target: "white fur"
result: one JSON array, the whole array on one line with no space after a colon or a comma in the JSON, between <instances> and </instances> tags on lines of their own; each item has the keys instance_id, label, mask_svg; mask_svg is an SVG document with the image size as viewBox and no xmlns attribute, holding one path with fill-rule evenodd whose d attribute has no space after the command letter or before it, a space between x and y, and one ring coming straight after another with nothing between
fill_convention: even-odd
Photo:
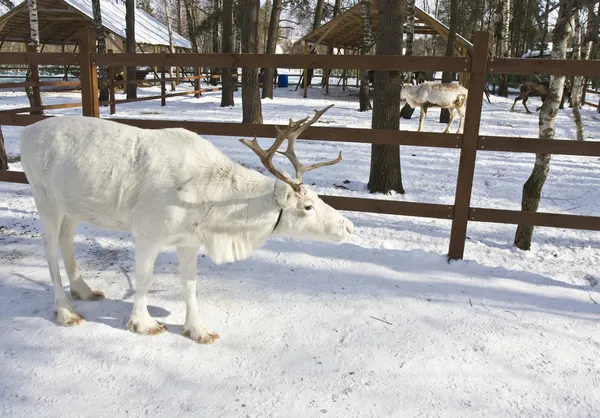
<instances>
[{"instance_id":1,"label":"white fur","mask_svg":"<svg viewBox=\"0 0 600 418\"><path fill-rule=\"evenodd\" d=\"M58 248L61 250L70 284L72 296L86 300L101 299L103 294L88 287L81 277L73 252L73 237L78 224L84 222L111 229L131 231L135 240L136 292L129 328L139 333L154 334L163 331L165 327L150 317L147 308L147 294L156 256L165 245L176 245L186 296L186 318L183 331L198 342L208 343L219 337L201 325L196 303L195 289L197 254L202 245L215 263L225 263L248 258L253 250L263 245L270 236L276 234L290 237L336 242L346 239L352 232L352 223L318 198L317 194L303 186L300 193L296 193L289 185L246 168L232 161L208 141L184 129L145 130L106 120L76 116L66 116L43 120L24 129L21 139L21 159L42 222L46 257L55 292L55 312L60 325L76 325L84 319L74 309L64 293L58 266ZM282 215L277 229L273 231L281 209Z\"/></svg>"},{"instance_id":2,"label":"white fur","mask_svg":"<svg viewBox=\"0 0 600 418\"><path fill-rule=\"evenodd\" d=\"M444 132L448 133L455 116L455 110L458 111L460 118L457 133L460 132L463 122L468 90L464 87L458 84L445 84L439 83L426 82L416 85L404 84L401 91L401 100L405 100L413 108L421 108L418 131L422 131L423 126L427 111L429 107L438 107L450 109L450 120Z\"/></svg>"}]
</instances>

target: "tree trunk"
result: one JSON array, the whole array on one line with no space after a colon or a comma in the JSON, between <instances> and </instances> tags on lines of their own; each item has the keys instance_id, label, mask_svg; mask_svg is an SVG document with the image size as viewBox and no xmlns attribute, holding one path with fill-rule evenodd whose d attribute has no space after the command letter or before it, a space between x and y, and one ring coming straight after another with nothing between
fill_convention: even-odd
<instances>
[{"instance_id":1,"label":"tree trunk","mask_svg":"<svg viewBox=\"0 0 600 418\"><path fill-rule=\"evenodd\" d=\"M222 33L222 49L223 53L234 53L233 32L233 0L223 0ZM234 106L234 94L231 68L223 68L221 71L222 92L221 103L220 107Z\"/></svg>"},{"instance_id":2,"label":"tree trunk","mask_svg":"<svg viewBox=\"0 0 600 418\"><path fill-rule=\"evenodd\" d=\"M458 20L458 15L459 11L458 8L459 4L458 0L450 0L450 20L449 31L447 40L446 45L446 56L452 57L454 54L456 36ZM441 109L440 114L439 122L447 124L450 119L450 114L448 109ZM443 72L442 77L442 83L451 83L452 79L452 72Z\"/></svg>"},{"instance_id":3,"label":"tree trunk","mask_svg":"<svg viewBox=\"0 0 600 418\"><path fill-rule=\"evenodd\" d=\"M409 56L413 55L414 27L415 19L415 0L408 0L407 13L406 45L406 50L405 55ZM412 116L415 110L406 102L400 113L401 117L405 119L411 119ZM408 71L408 79L411 80L412 78L412 73Z\"/></svg>"},{"instance_id":4,"label":"tree trunk","mask_svg":"<svg viewBox=\"0 0 600 418\"><path fill-rule=\"evenodd\" d=\"M173 40L173 35L171 19L170 14L170 5L169 0L164 0L165 6L166 21L167 25L169 41L169 52L174 54L175 50ZM171 78L171 91L175 91L176 87L173 73L173 67L169 65L169 78Z\"/></svg>"},{"instance_id":5,"label":"tree trunk","mask_svg":"<svg viewBox=\"0 0 600 418\"><path fill-rule=\"evenodd\" d=\"M546 42L548 34L548 23L551 1L552 0L546 0L544 15L544 19L541 36L540 49L540 54L539 58L543 58L543 55L546 49Z\"/></svg>"},{"instance_id":6,"label":"tree trunk","mask_svg":"<svg viewBox=\"0 0 600 418\"><path fill-rule=\"evenodd\" d=\"M314 30L321 26L321 23L323 14L324 4L324 0L317 0L317 5L316 3L314 18L313 25L312 29Z\"/></svg>"},{"instance_id":7,"label":"tree trunk","mask_svg":"<svg viewBox=\"0 0 600 418\"><path fill-rule=\"evenodd\" d=\"M585 138L584 128L580 111L581 105L580 101L582 89L583 79L582 75L573 77L570 100L576 131L576 136L578 141L583 141ZM577 60L582 60L582 49L581 45L582 35L582 28L579 10L577 9L575 12L573 20L574 22L574 29L572 51L572 59Z\"/></svg>"},{"instance_id":8,"label":"tree trunk","mask_svg":"<svg viewBox=\"0 0 600 418\"><path fill-rule=\"evenodd\" d=\"M502 0L501 32L500 51L499 55L504 58L508 58L510 51L509 45L510 29L511 0ZM508 78L506 74L501 74L498 91L498 95L502 97L508 97Z\"/></svg>"},{"instance_id":9,"label":"tree trunk","mask_svg":"<svg viewBox=\"0 0 600 418\"><path fill-rule=\"evenodd\" d=\"M281 0L273 0L268 30L268 35L266 45L266 53L270 54L274 54L276 51L277 42L279 33L279 25L282 6ZM275 69L271 68L267 68L264 74L263 83L262 98L268 98L273 99L273 88Z\"/></svg>"},{"instance_id":10,"label":"tree trunk","mask_svg":"<svg viewBox=\"0 0 600 418\"><path fill-rule=\"evenodd\" d=\"M194 54L199 52L197 40L197 35L195 13L195 6L192 0L183 0L185 9L186 19L188 33Z\"/></svg>"},{"instance_id":11,"label":"tree trunk","mask_svg":"<svg viewBox=\"0 0 600 418\"><path fill-rule=\"evenodd\" d=\"M328 86L329 77L330 75L331 69L324 69L323 74L322 81L321 83L323 87ZM341 4L341 0L335 0L333 12L332 17L332 19L338 16L338 15L340 11ZM328 55L333 55L334 49L333 47L328 47L327 52ZM329 93L328 89L326 92Z\"/></svg>"},{"instance_id":12,"label":"tree trunk","mask_svg":"<svg viewBox=\"0 0 600 418\"><path fill-rule=\"evenodd\" d=\"M402 86L401 71L374 71L374 105L372 117L372 129L388 129L399 130L400 124L399 114L400 108L400 94ZM402 183L400 161L400 148L396 145L379 145L373 144L372 148L370 174L368 188L371 193L379 192L388 194L394 191L404 194ZM379 0L378 13L378 27L376 33L376 55L402 55L402 40L406 0Z\"/></svg>"},{"instance_id":13,"label":"tree trunk","mask_svg":"<svg viewBox=\"0 0 600 418\"><path fill-rule=\"evenodd\" d=\"M38 15L37 0L28 0L29 17L30 31L29 52L39 52L39 45L40 41L39 36L39 22ZM39 85L31 87L26 87L25 90L27 96L31 107L42 105ZM39 70L37 65L30 65L26 75L26 81L39 81ZM30 114L42 114L44 111L34 111Z\"/></svg>"},{"instance_id":14,"label":"tree trunk","mask_svg":"<svg viewBox=\"0 0 600 418\"><path fill-rule=\"evenodd\" d=\"M361 45L361 55L367 55L373 42L373 38L371 29L370 0L361 0L361 7L363 23L363 35ZM359 98L360 106L359 111L363 112L372 109L370 98L368 70L366 69L360 69L360 83Z\"/></svg>"},{"instance_id":15,"label":"tree trunk","mask_svg":"<svg viewBox=\"0 0 600 418\"><path fill-rule=\"evenodd\" d=\"M555 119L557 115L565 80L565 76L551 76L549 92L540 109L539 122L539 140L553 140L555 133ZM536 154L536 160L532 173L523 188L522 203L521 207L523 211L536 212L540 201L542 189L548 175L550 164L550 154ZM563 0L560 5L559 14L554 28L552 42L553 42L552 59L565 59L569 25L574 10L573 6L578 0ZM530 250L534 227L529 225L519 225L516 231L514 244L521 250Z\"/></svg>"},{"instance_id":16,"label":"tree trunk","mask_svg":"<svg viewBox=\"0 0 600 418\"><path fill-rule=\"evenodd\" d=\"M106 53L106 38L102 22L100 0L92 0L92 5L94 21L94 26L97 43L97 47L96 49L98 53ZM99 66L98 68L99 82L99 101L107 101L109 98L109 92L108 85L102 85L108 81L107 66Z\"/></svg>"},{"instance_id":17,"label":"tree trunk","mask_svg":"<svg viewBox=\"0 0 600 418\"><path fill-rule=\"evenodd\" d=\"M263 123L258 74L258 68L242 68L242 95L243 123L250 123L261 124ZM260 4L259 0L240 0L241 28L241 41L242 53L258 53L258 23Z\"/></svg>"},{"instance_id":18,"label":"tree trunk","mask_svg":"<svg viewBox=\"0 0 600 418\"><path fill-rule=\"evenodd\" d=\"M3 171L8 170L8 161L5 149L5 146L3 134L1 126L0 127L0 171Z\"/></svg>"},{"instance_id":19,"label":"tree trunk","mask_svg":"<svg viewBox=\"0 0 600 418\"><path fill-rule=\"evenodd\" d=\"M182 15L182 1L180 0L176 0L177 13L176 16L177 27L177 31L179 34L183 34Z\"/></svg>"},{"instance_id":20,"label":"tree trunk","mask_svg":"<svg viewBox=\"0 0 600 418\"><path fill-rule=\"evenodd\" d=\"M136 53L135 26L135 0L126 0L126 52L134 54ZM126 93L127 91L127 99L137 98L137 84L127 84ZM127 67L127 80L136 80L136 66Z\"/></svg>"},{"instance_id":21,"label":"tree trunk","mask_svg":"<svg viewBox=\"0 0 600 418\"><path fill-rule=\"evenodd\" d=\"M219 0L213 0L213 10L211 26L212 32L211 40L212 42L212 53L216 54L220 52L219 36L219 21L220 16L219 9L220 9ZM211 75L209 83L214 86L217 86L218 82L217 78L219 70L218 68L211 68L210 72Z\"/></svg>"}]
</instances>

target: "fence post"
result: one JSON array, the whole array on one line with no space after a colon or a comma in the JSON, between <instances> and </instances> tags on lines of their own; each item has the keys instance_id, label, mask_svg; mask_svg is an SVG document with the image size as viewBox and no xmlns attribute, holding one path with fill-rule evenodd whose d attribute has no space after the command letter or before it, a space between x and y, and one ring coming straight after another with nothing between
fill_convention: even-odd
<instances>
[{"instance_id":1,"label":"fence post","mask_svg":"<svg viewBox=\"0 0 600 418\"><path fill-rule=\"evenodd\" d=\"M31 115L39 115L43 114L42 104L41 97L41 92L39 84L40 80L39 75L39 67L36 63L36 65L29 65L30 73L30 80L33 84L31 88L32 102L34 110L29 111ZM32 46L28 46L28 51L36 53L37 51L36 46Z\"/></svg>"},{"instance_id":2,"label":"fence post","mask_svg":"<svg viewBox=\"0 0 600 418\"><path fill-rule=\"evenodd\" d=\"M462 259L464 252L474 173L481 115L489 46L489 32L477 31L475 37L470 71L470 82L466 107L466 111L462 146L459 165L455 196L454 213L451 231L448 259Z\"/></svg>"},{"instance_id":3,"label":"fence post","mask_svg":"<svg viewBox=\"0 0 600 418\"><path fill-rule=\"evenodd\" d=\"M166 104L166 82L165 78L166 72L166 67L162 65L161 70L161 78L160 82L161 88L161 106L165 106Z\"/></svg>"},{"instance_id":4,"label":"fence post","mask_svg":"<svg viewBox=\"0 0 600 418\"><path fill-rule=\"evenodd\" d=\"M114 71L114 67L110 66L108 66L108 72L109 94L109 99L110 113L111 115L115 113L116 113L115 92L114 76L115 77ZM107 53L113 53L113 49L108 49Z\"/></svg>"},{"instance_id":5,"label":"fence post","mask_svg":"<svg viewBox=\"0 0 600 418\"><path fill-rule=\"evenodd\" d=\"M99 117L99 107L98 84L97 67L91 63L92 56L95 52L96 46L96 41L94 32L91 29L83 28L78 31L80 50L80 73L82 104L82 112L84 116L95 117Z\"/></svg>"},{"instance_id":6,"label":"fence post","mask_svg":"<svg viewBox=\"0 0 600 418\"><path fill-rule=\"evenodd\" d=\"M194 97L196 98L200 98L201 96L200 88L201 68L199 67L195 67L194 89L195 91Z\"/></svg>"}]
</instances>

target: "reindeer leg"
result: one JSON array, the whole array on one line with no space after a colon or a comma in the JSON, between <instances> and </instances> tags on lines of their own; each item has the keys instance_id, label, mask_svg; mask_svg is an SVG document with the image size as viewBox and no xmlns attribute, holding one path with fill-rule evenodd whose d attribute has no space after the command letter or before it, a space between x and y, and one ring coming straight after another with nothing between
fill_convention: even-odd
<instances>
[{"instance_id":1,"label":"reindeer leg","mask_svg":"<svg viewBox=\"0 0 600 418\"><path fill-rule=\"evenodd\" d=\"M420 113L419 124L418 132L421 132L423 127L425 117L426 117L427 110L428 108L426 104L423 104L421 107Z\"/></svg>"},{"instance_id":2,"label":"reindeer leg","mask_svg":"<svg viewBox=\"0 0 600 418\"><path fill-rule=\"evenodd\" d=\"M523 104L528 114L531 114L532 113L528 108L526 105L526 103L528 99L528 97L525 97L523 100Z\"/></svg>"},{"instance_id":3,"label":"reindeer leg","mask_svg":"<svg viewBox=\"0 0 600 418\"><path fill-rule=\"evenodd\" d=\"M517 101L521 99L521 96L520 95L516 97L510 110L512 113L514 110L514 108Z\"/></svg>"},{"instance_id":4,"label":"reindeer leg","mask_svg":"<svg viewBox=\"0 0 600 418\"><path fill-rule=\"evenodd\" d=\"M448 133L453 122L455 117L455 109L454 107L450 107L449 110L450 115L448 124L445 130L444 129L444 133Z\"/></svg>"},{"instance_id":5,"label":"reindeer leg","mask_svg":"<svg viewBox=\"0 0 600 418\"><path fill-rule=\"evenodd\" d=\"M464 117L464 112L462 108L460 106L457 110L459 114L459 124L458 128L456 132L457 134L460 133L461 128L462 128Z\"/></svg>"}]
</instances>

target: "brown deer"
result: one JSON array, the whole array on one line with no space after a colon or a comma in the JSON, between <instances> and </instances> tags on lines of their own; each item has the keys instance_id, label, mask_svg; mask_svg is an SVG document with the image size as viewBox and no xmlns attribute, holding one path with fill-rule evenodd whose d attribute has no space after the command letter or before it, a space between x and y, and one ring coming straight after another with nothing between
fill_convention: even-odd
<instances>
[{"instance_id":1,"label":"brown deer","mask_svg":"<svg viewBox=\"0 0 600 418\"><path fill-rule=\"evenodd\" d=\"M549 81L543 81L541 82L527 82L523 83L519 86L520 94L516 97L510 110L514 112L514 106L518 100L522 100L523 105L528 113L531 114L532 112L527 108L526 103L530 96L540 96L543 103L548 93L549 89ZM541 106L535 109L538 112Z\"/></svg>"}]
</instances>

